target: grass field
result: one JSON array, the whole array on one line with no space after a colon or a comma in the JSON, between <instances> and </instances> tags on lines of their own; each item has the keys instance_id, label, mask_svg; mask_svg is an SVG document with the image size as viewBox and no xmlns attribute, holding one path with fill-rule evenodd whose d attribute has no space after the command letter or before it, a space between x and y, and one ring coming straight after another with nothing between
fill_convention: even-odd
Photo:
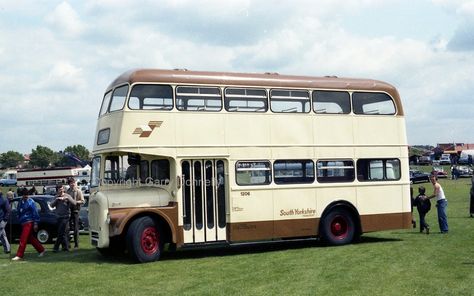
<instances>
[{"instance_id":1,"label":"grass field","mask_svg":"<svg viewBox=\"0 0 474 296\"><path fill-rule=\"evenodd\" d=\"M232 295L434 295L474 295L474 218L470 218L468 214L470 179L455 180L440 180L448 199L448 217L450 233L445 235L439 233L435 206L428 214L427 219L432 231L431 235L420 234L418 229L400 230L364 234L361 243L339 247L325 247L316 242L306 242L271 244L220 249L194 250L165 253L161 261L148 264L134 264L122 258L103 258L90 246L87 235L81 235L81 249L68 253L49 253L43 258L38 258L33 248L29 244L24 262L11 262L8 255L0 254L0 295L157 295L161 294ZM418 185L424 185L430 194L432 190L429 183L413 185L416 193ZM52 246L47 244L47 249L51 250ZM18 245L13 245L14 252Z\"/></svg>"}]
</instances>

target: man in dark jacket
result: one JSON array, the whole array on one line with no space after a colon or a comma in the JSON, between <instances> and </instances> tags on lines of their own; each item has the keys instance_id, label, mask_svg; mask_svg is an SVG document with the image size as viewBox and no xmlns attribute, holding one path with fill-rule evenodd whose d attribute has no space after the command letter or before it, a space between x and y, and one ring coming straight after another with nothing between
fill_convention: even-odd
<instances>
[{"instance_id":1,"label":"man in dark jacket","mask_svg":"<svg viewBox=\"0 0 474 296\"><path fill-rule=\"evenodd\" d=\"M474 218L474 176L473 174L471 181L470 198L470 217L473 218Z\"/></svg>"},{"instance_id":2,"label":"man in dark jacket","mask_svg":"<svg viewBox=\"0 0 474 296\"><path fill-rule=\"evenodd\" d=\"M76 201L69 195L65 193L63 185L57 185L56 188L57 193L56 198L51 204L51 206L56 208L55 211L58 217L58 236L55 243L53 248L53 252L59 252L59 246L62 245L62 251L69 251L69 241L68 237L69 229L70 209L71 205L76 205Z\"/></svg>"},{"instance_id":3,"label":"man in dark jacket","mask_svg":"<svg viewBox=\"0 0 474 296\"><path fill-rule=\"evenodd\" d=\"M9 220L10 212L10 207L8 199L0 192L0 241L3 246L5 254L9 254L11 250L10 246L5 230L5 228Z\"/></svg>"},{"instance_id":4,"label":"man in dark jacket","mask_svg":"<svg viewBox=\"0 0 474 296\"><path fill-rule=\"evenodd\" d=\"M76 205L71 205L71 210L70 225L72 225L74 234L73 233L74 245L74 249L77 249L79 246L79 213L81 205L84 203L84 198L81 190L77 186L74 178L68 179L68 183L70 187L67 191L67 194L71 196L76 202Z\"/></svg>"}]
</instances>

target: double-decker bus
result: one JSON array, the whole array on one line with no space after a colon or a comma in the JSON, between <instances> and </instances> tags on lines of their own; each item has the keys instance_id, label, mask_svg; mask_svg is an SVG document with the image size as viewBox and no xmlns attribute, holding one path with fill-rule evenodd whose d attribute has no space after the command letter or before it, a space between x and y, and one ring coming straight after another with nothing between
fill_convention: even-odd
<instances>
[{"instance_id":1,"label":"double-decker bus","mask_svg":"<svg viewBox=\"0 0 474 296\"><path fill-rule=\"evenodd\" d=\"M374 80L280 75L276 73L250 74L142 69L127 72L118 77L107 87L99 113L93 153L89 215L91 242L101 252L126 249L133 259L141 262L158 261L166 243L172 248L294 239L320 239L331 245L348 244L358 239L363 232L408 228L411 224L408 154L403 107L397 90L389 84Z\"/></svg>"}]
</instances>

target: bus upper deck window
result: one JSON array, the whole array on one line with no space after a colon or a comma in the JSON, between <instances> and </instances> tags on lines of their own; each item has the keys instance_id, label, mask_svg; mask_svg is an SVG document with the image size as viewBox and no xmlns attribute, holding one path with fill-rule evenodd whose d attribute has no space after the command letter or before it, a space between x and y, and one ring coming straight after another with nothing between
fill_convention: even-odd
<instances>
[{"instance_id":1,"label":"bus upper deck window","mask_svg":"<svg viewBox=\"0 0 474 296\"><path fill-rule=\"evenodd\" d=\"M133 110L169 110L173 109L173 92L171 86L167 85L149 85L142 84L133 86L128 104L128 107Z\"/></svg>"},{"instance_id":2,"label":"bus upper deck window","mask_svg":"<svg viewBox=\"0 0 474 296\"><path fill-rule=\"evenodd\" d=\"M111 94L112 93L110 90L109 92L105 94L101 107L99 115L100 116L105 115L103 114L107 113L110 104Z\"/></svg>"},{"instance_id":3,"label":"bus upper deck window","mask_svg":"<svg viewBox=\"0 0 474 296\"><path fill-rule=\"evenodd\" d=\"M367 92L354 92L352 96L353 109L355 114L376 115L394 115L396 111L394 103L391 97L385 93Z\"/></svg>"},{"instance_id":4,"label":"bus upper deck window","mask_svg":"<svg viewBox=\"0 0 474 296\"><path fill-rule=\"evenodd\" d=\"M348 92L340 91L313 91L312 97L313 99L313 108L315 113L322 114L346 114L350 113L350 96Z\"/></svg>"},{"instance_id":5,"label":"bus upper deck window","mask_svg":"<svg viewBox=\"0 0 474 296\"><path fill-rule=\"evenodd\" d=\"M229 112L266 112L268 109L267 95L265 89L239 88L227 88L225 91L225 109Z\"/></svg>"},{"instance_id":6,"label":"bus upper deck window","mask_svg":"<svg viewBox=\"0 0 474 296\"><path fill-rule=\"evenodd\" d=\"M308 113L310 110L310 102L309 95L308 91L302 90L290 90L272 89L270 93L270 104L272 112L281 113Z\"/></svg>"},{"instance_id":7,"label":"bus upper deck window","mask_svg":"<svg viewBox=\"0 0 474 296\"><path fill-rule=\"evenodd\" d=\"M176 89L176 101L177 109L181 111L212 111L216 112L222 110L222 102L220 89L217 87L205 87L183 86L178 86Z\"/></svg>"},{"instance_id":8,"label":"bus upper deck window","mask_svg":"<svg viewBox=\"0 0 474 296\"><path fill-rule=\"evenodd\" d=\"M109 112L111 112L123 109L128 91L128 85L124 85L115 89L113 93L112 98L110 103Z\"/></svg>"}]
</instances>

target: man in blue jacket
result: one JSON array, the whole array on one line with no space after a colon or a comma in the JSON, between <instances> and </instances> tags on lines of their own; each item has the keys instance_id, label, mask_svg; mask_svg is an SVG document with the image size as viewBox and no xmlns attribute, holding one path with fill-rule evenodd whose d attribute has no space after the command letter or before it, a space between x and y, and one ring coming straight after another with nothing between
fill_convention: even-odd
<instances>
[{"instance_id":1,"label":"man in blue jacket","mask_svg":"<svg viewBox=\"0 0 474 296\"><path fill-rule=\"evenodd\" d=\"M16 261L22 260L23 258L27 243L31 243L38 253L41 258L45 253L45 249L42 245L38 240L34 234L38 229L38 224L40 219L35 203L33 199L29 198L28 194L24 194L22 198L18 203L17 209L20 222L22 226L22 231L20 237L20 241L18 250L16 256L11 260Z\"/></svg>"},{"instance_id":2,"label":"man in blue jacket","mask_svg":"<svg viewBox=\"0 0 474 296\"><path fill-rule=\"evenodd\" d=\"M10 246L5 230L5 228L9 220L10 212L10 207L8 199L0 192L0 241L3 246L5 254L9 254L10 252Z\"/></svg>"}]
</instances>

